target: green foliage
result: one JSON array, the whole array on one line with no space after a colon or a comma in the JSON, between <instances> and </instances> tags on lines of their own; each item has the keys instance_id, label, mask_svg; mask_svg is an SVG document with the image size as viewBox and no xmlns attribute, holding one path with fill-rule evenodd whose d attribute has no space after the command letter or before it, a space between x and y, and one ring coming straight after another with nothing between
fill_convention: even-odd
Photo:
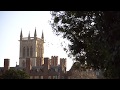
<instances>
[{"instance_id":1,"label":"green foliage","mask_svg":"<svg viewBox=\"0 0 120 90\"><path fill-rule=\"evenodd\" d=\"M75 60L81 62L79 63L84 64L86 60L88 66L91 66L95 68L93 69L101 69L104 73L104 75L108 78L120 78L120 71L119 69L120 63L119 59L120 55L120 38L119 40L120 32L120 12L118 11L52 11L51 13L53 20L53 21L51 24L52 27L54 32L57 34L55 35L62 35L64 39L65 38L66 38L72 43L70 44L69 45L69 55L73 56Z\"/></svg>"},{"instance_id":2,"label":"green foliage","mask_svg":"<svg viewBox=\"0 0 120 90\"><path fill-rule=\"evenodd\" d=\"M5 79L29 79L29 75L24 71L18 70L10 69L8 70L0 76L2 77L0 78Z\"/></svg>"}]
</instances>

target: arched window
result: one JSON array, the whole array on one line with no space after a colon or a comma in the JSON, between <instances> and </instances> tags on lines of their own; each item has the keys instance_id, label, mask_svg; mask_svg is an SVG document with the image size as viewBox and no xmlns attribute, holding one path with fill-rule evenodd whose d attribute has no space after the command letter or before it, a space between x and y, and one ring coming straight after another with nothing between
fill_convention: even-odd
<instances>
[{"instance_id":1,"label":"arched window","mask_svg":"<svg viewBox=\"0 0 120 90\"><path fill-rule=\"evenodd\" d=\"M25 57L25 47L23 47L23 57Z\"/></svg>"},{"instance_id":2,"label":"arched window","mask_svg":"<svg viewBox=\"0 0 120 90\"><path fill-rule=\"evenodd\" d=\"M29 56L29 47L27 47L27 56Z\"/></svg>"},{"instance_id":3,"label":"arched window","mask_svg":"<svg viewBox=\"0 0 120 90\"><path fill-rule=\"evenodd\" d=\"M40 48L40 57L42 57L42 48Z\"/></svg>"},{"instance_id":4,"label":"arched window","mask_svg":"<svg viewBox=\"0 0 120 90\"><path fill-rule=\"evenodd\" d=\"M25 67L25 61L23 59L22 66Z\"/></svg>"},{"instance_id":5,"label":"arched window","mask_svg":"<svg viewBox=\"0 0 120 90\"><path fill-rule=\"evenodd\" d=\"M32 58L33 54L33 49L31 45L30 50L30 55Z\"/></svg>"},{"instance_id":6,"label":"arched window","mask_svg":"<svg viewBox=\"0 0 120 90\"><path fill-rule=\"evenodd\" d=\"M43 47L41 47L41 57L43 56L44 50L43 52Z\"/></svg>"}]
</instances>

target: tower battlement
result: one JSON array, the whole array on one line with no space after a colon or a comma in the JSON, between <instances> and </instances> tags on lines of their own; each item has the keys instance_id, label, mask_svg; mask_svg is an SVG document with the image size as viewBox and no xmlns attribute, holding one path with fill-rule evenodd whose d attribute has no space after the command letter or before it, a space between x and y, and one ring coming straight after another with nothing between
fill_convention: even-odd
<instances>
[{"instance_id":1,"label":"tower battlement","mask_svg":"<svg viewBox=\"0 0 120 90\"><path fill-rule=\"evenodd\" d=\"M44 38L43 31L40 39L39 37L38 39L36 29L35 27L34 37L30 37L30 33L29 31L28 37L23 37L22 30L21 28L20 38L19 42L20 40L20 48L19 63L20 68L21 67L26 66L26 62L25 64L26 61L26 58L30 58L31 64L33 66L39 66L43 64L44 64L44 59L43 61L44 55Z\"/></svg>"}]
</instances>

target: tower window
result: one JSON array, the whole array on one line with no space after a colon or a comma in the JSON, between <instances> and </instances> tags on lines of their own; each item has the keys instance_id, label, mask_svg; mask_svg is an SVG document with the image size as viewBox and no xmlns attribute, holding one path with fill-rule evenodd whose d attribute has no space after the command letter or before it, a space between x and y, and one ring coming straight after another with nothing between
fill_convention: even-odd
<instances>
[{"instance_id":1,"label":"tower window","mask_svg":"<svg viewBox=\"0 0 120 90\"><path fill-rule=\"evenodd\" d=\"M25 61L23 59L22 66L25 67Z\"/></svg>"},{"instance_id":2,"label":"tower window","mask_svg":"<svg viewBox=\"0 0 120 90\"><path fill-rule=\"evenodd\" d=\"M29 56L29 47L27 47L27 56Z\"/></svg>"},{"instance_id":3,"label":"tower window","mask_svg":"<svg viewBox=\"0 0 120 90\"><path fill-rule=\"evenodd\" d=\"M33 54L33 49L31 45L30 50L30 55L32 58Z\"/></svg>"},{"instance_id":4,"label":"tower window","mask_svg":"<svg viewBox=\"0 0 120 90\"><path fill-rule=\"evenodd\" d=\"M23 47L23 57L25 57L25 47Z\"/></svg>"}]
</instances>

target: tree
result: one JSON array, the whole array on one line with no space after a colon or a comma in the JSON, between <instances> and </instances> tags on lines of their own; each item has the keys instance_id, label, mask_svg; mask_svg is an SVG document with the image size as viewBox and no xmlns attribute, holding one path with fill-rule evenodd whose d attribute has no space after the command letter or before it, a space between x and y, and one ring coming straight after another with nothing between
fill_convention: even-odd
<instances>
[{"instance_id":1,"label":"tree","mask_svg":"<svg viewBox=\"0 0 120 90\"><path fill-rule=\"evenodd\" d=\"M1 79L29 79L29 75L24 71L20 70L10 69L8 70L4 73L1 75Z\"/></svg>"},{"instance_id":2,"label":"tree","mask_svg":"<svg viewBox=\"0 0 120 90\"><path fill-rule=\"evenodd\" d=\"M118 67L120 66L120 60L119 62L120 52L120 42L119 38L120 34L120 26L119 28L120 22L120 12L118 11L114 12L116 11L52 11L51 13L53 20L51 23L53 30L56 34L57 35L62 35L64 39L65 38L66 38L72 43L68 45L69 49L69 55L73 56L75 60L80 62L81 64L85 64L85 60L86 61L88 66L91 66L95 68L93 69L101 69L104 73L105 76L109 78L120 78L120 71Z\"/></svg>"}]
</instances>

